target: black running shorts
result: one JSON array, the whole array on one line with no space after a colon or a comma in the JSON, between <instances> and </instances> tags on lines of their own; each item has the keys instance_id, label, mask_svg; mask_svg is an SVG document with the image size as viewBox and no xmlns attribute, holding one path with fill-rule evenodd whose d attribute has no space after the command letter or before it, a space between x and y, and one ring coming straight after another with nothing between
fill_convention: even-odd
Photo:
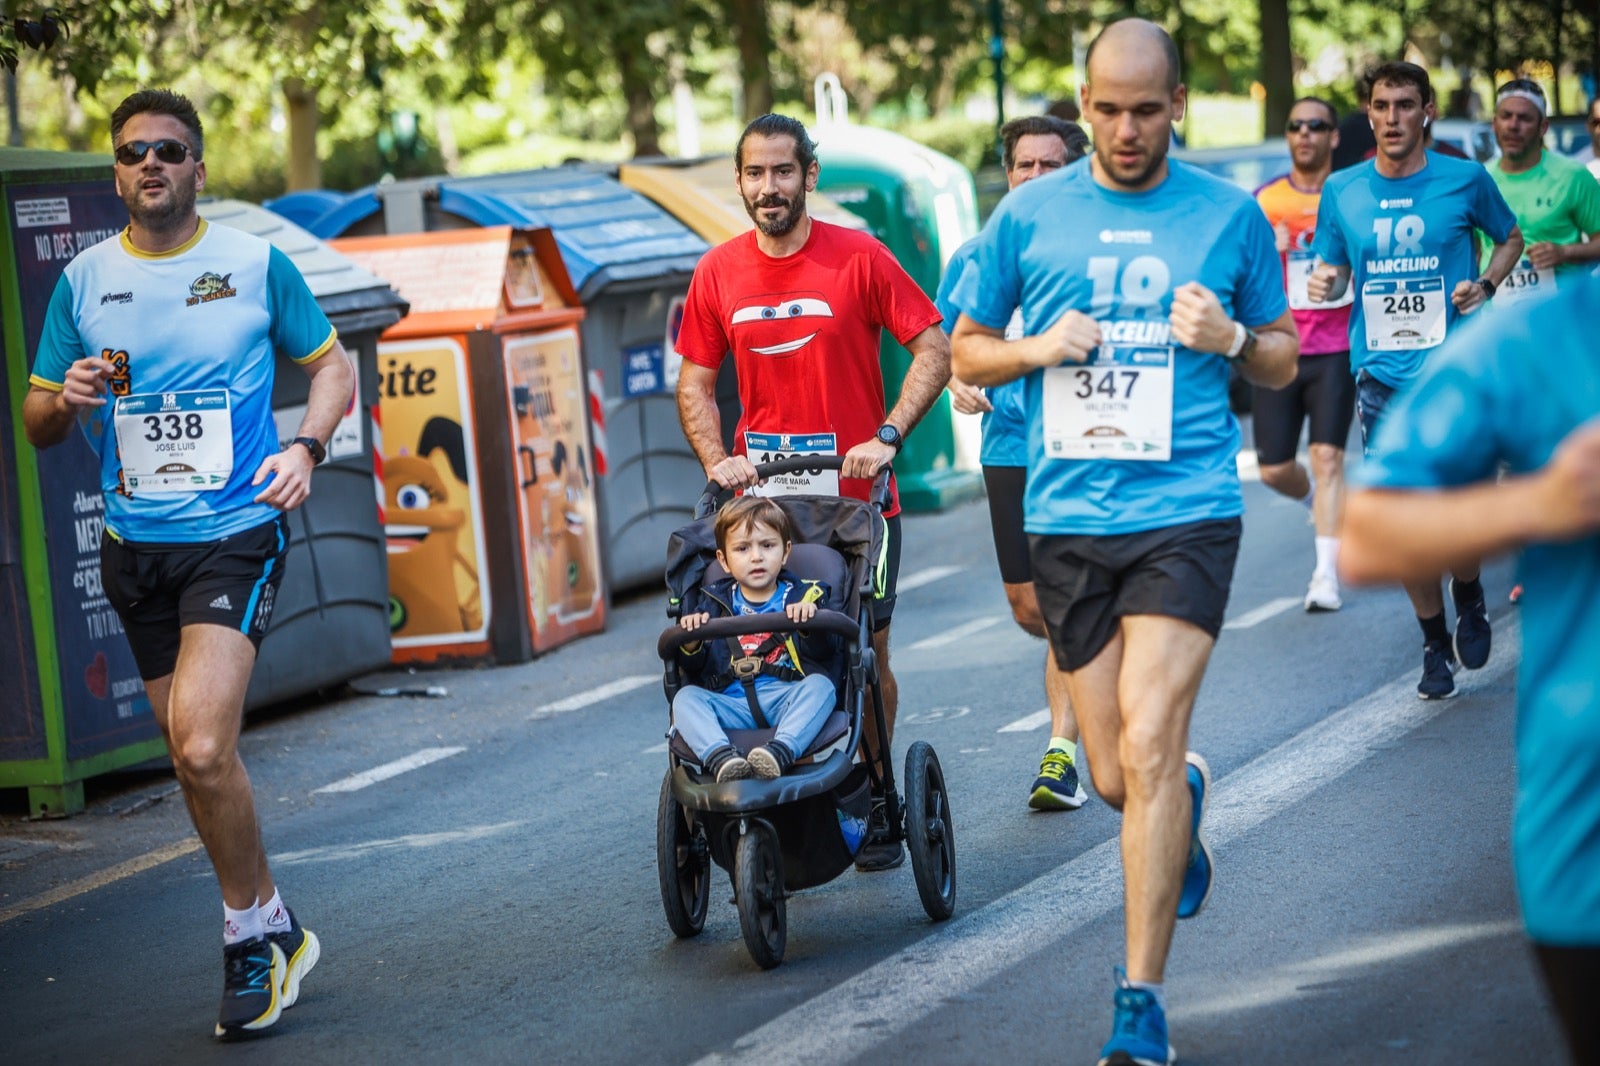
<instances>
[{"instance_id":1,"label":"black running shorts","mask_svg":"<svg viewBox=\"0 0 1600 1066\"><path fill-rule=\"evenodd\" d=\"M1349 356L1347 352L1300 357L1296 379L1283 389L1277 390L1256 386L1253 404L1253 424L1258 462L1264 466L1288 463L1295 458L1302 426L1309 416L1310 442L1344 448L1355 411L1356 385L1350 370Z\"/></svg>"},{"instance_id":2,"label":"black running shorts","mask_svg":"<svg viewBox=\"0 0 1600 1066\"><path fill-rule=\"evenodd\" d=\"M881 631L889 626L897 598L897 585L902 553L902 531L901 514L886 519L885 547L886 553L886 577L884 594L872 602L873 632Z\"/></svg>"},{"instance_id":3,"label":"black running shorts","mask_svg":"<svg viewBox=\"0 0 1600 1066\"><path fill-rule=\"evenodd\" d=\"M1028 537L1024 530L1024 499L1027 469L1019 466L982 466L993 537L1002 581L1007 584L1026 584L1032 581Z\"/></svg>"},{"instance_id":4,"label":"black running shorts","mask_svg":"<svg viewBox=\"0 0 1600 1066\"><path fill-rule=\"evenodd\" d=\"M182 626L200 623L224 625L242 632L258 650L268 627L284 570L289 541L287 518L280 516L261 525L217 541L194 544L136 543L113 537L108 530L102 538L101 561L105 593L121 619L142 679L155 680L171 674L176 666Z\"/></svg>"},{"instance_id":5,"label":"black running shorts","mask_svg":"<svg viewBox=\"0 0 1600 1066\"><path fill-rule=\"evenodd\" d=\"M1093 660L1115 636L1122 617L1129 615L1161 615L1189 622L1216 638L1223 622L1242 529L1240 518L1198 521L1162 529L1119 535L1029 535L1034 584L1058 665L1066 671L1078 670Z\"/></svg>"}]
</instances>

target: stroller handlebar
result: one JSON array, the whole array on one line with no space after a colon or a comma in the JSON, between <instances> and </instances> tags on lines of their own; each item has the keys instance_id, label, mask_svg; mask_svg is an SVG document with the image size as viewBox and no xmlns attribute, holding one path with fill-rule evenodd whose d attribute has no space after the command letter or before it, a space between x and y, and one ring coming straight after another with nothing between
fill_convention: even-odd
<instances>
[{"instance_id":1,"label":"stroller handlebar","mask_svg":"<svg viewBox=\"0 0 1600 1066\"><path fill-rule=\"evenodd\" d=\"M844 456L806 455L791 457L755 465L756 474L762 478L801 471L842 470ZM694 514L697 519L706 517L716 510L720 498L733 492L714 480L709 480L696 505ZM886 466L874 477L868 500L881 511L887 507L889 498L888 481L892 467Z\"/></svg>"},{"instance_id":2,"label":"stroller handlebar","mask_svg":"<svg viewBox=\"0 0 1600 1066\"><path fill-rule=\"evenodd\" d=\"M713 619L692 631L675 626L664 630L658 640L658 655L663 659L667 659L687 643L733 636L784 630L802 631L821 630L853 641L861 636L861 623L844 613L832 610L820 610L806 623L795 623L785 616L771 613L735 616Z\"/></svg>"}]
</instances>

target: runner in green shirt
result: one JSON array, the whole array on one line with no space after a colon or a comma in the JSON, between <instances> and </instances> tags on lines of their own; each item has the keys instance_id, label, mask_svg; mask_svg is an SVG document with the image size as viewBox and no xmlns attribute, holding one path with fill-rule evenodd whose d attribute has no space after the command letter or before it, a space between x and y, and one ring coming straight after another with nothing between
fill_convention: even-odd
<instances>
[{"instance_id":1,"label":"runner in green shirt","mask_svg":"<svg viewBox=\"0 0 1600 1066\"><path fill-rule=\"evenodd\" d=\"M1559 280L1600 260L1600 186L1582 165L1544 149L1543 138L1548 127L1546 97L1538 82L1520 78L1504 83L1497 92L1492 126L1503 155L1487 169L1515 216L1527 243L1522 260L1500 286L1494 305L1498 308L1557 286Z\"/></svg>"}]
</instances>

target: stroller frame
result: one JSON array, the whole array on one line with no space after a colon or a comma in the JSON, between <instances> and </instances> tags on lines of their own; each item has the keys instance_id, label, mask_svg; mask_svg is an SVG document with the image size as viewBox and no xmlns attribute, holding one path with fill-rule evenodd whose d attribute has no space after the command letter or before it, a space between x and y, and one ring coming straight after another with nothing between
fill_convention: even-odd
<instances>
[{"instance_id":1,"label":"stroller frame","mask_svg":"<svg viewBox=\"0 0 1600 1066\"><path fill-rule=\"evenodd\" d=\"M664 664L664 688L669 704L683 684L676 656L683 644L771 631L822 631L839 637L844 647L840 702L809 751L818 752L845 741L816 762L802 761L778 779L717 782L703 772L687 746L674 736L657 812L658 871L668 924L679 938L697 935L704 926L712 862L729 870L746 945L757 964L768 969L781 963L786 943L786 899L792 891L830 881L850 865L854 853L841 841L830 850L834 797L849 793L840 803L859 803L868 781L885 799L890 841L908 844L919 893L928 915L938 922L954 914L954 841L942 771L931 746L920 741L907 750L905 803L896 792L891 746L885 742L877 759L855 760L863 745L865 694L869 692L878 738L887 736L885 708L872 640L872 604L882 563L883 510L888 494L886 469L874 483L871 506L846 497L777 496L796 526L793 564L821 542L844 557L849 588L844 591L844 610L822 609L803 625L773 614L715 618L691 632L675 625L661 632L656 649ZM705 580L715 550L710 521L727 490L710 481L695 507L696 522L678 531L669 544L667 582L672 595L667 614L676 621L684 608L684 597ZM761 478L802 470L839 469L842 457L804 456L757 466ZM730 740L745 750L771 736L772 731L729 730ZM824 845L814 850L794 837L818 836Z\"/></svg>"}]
</instances>

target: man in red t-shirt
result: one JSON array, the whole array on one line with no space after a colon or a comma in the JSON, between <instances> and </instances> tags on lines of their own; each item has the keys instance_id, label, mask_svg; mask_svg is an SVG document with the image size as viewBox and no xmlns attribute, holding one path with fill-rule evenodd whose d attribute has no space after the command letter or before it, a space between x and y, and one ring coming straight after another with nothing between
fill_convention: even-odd
<instances>
[{"instance_id":1,"label":"man in red t-shirt","mask_svg":"<svg viewBox=\"0 0 1600 1066\"><path fill-rule=\"evenodd\" d=\"M812 219L806 212L805 195L815 188L819 171L813 144L799 120L769 113L748 124L736 149L736 183L756 228L706 253L692 279L676 346L683 359L677 391L681 425L709 477L725 487L764 493L837 493L866 499L872 477L894 460L904 438L936 402L949 379L949 348L936 307L881 243L869 235ZM890 740L897 707L897 686L889 665L888 639L901 546L898 496L891 480L885 594L874 604L874 639ZM843 470L758 481L753 464L778 453L844 455ZM715 390L717 371L729 350L734 353L742 411L731 456L724 448ZM886 798L875 794L870 836L856 860L860 869L890 869L905 857L899 842L888 843ZM913 356L894 409L887 413L879 355L880 331L887 329ZM870 759L880 750L872 717L868 716L865 748Z\"/></svg>"}]
</instances>

